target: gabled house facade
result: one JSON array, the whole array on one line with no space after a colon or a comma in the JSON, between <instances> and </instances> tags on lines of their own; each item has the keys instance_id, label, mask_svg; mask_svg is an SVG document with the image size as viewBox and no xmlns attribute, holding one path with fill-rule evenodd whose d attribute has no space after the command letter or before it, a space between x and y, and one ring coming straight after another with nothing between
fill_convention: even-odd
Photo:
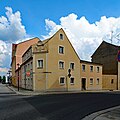
<instances>
[{"instance_id":1,"label":"gabled house facade","mask_svg":"<svg viewBox=\"0 0 120 120\"><path fill-rule=\"evenodd\" d=\"M23 61L22 68L22 87L26 88L25 87L23 84L25 83L24 79L28 79L26 81L27 85L26 86L27 89L31 89L30 86L31 86L33 90L40 91L56 91L79 90L80 88L80 82L79 84L80 78L80 68L79 63L80 65L80 60L73 47L67 37L63 29L61 29L50 38L46 40L42 41L39 41L38 43L31 46L22 57ZM31 70L30 73L32 76L32 82L31 82L30 81L26 74L25 76L24 74L27 70ZM29 50L30 51L32 52L31 57L27 59L27 62L23 60L25 60L25 56L27 56ZM71 76L69 79L68 74L68 69L71 69ZM25 66L27 66L27 69L25 71ZM27 84L31 84L32 83L32 86ZM28 68L33 68L31 69Z\"/></svg>"},{"instance_id":2,"label":"gabled house facade","mask_svg":"<svg viewBox=\"0 0 120 120\"><path fill-rule=\"evenodd\" d=\"M35 44L30 46L22 56L21 75L20 87L21 86L23 88L36 91L78 91L83 90L82 84L82 76L83 74L81 72L81 63L80 59L72 45L65 33L63 29L59 29L54 35L48 39L41 41ZM101 85L102 79L101 80L102 72L98 73L93 71L93 74L98 74L94 76L90 76L94 79L97 79L98 76L99 85L98 83L97 86L94 85L90 87L87 89L85 90L94 90L98 89L99 90L101 89ZM99 67L100 67L100 71L102 71L102 66L99 64L95 65ZM90 63L89 62L89 66L91 64L92 67L93 63ZM86 84L88 81L87 79Z\"/></svg>"}]
</instances>

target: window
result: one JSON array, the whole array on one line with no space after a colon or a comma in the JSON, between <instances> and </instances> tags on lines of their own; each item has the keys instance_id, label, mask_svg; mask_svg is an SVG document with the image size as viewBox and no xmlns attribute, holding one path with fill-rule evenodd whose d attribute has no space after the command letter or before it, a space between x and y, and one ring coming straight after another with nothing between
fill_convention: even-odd
<instances>
[{"instance_id":1,"label":"window","mask_svg":"<svg viewBox=\"0 0 120 120\"><path fill-rule=\"evenodd\" d=\"M85 71L85 65L82 65L82 71Z\"/></svg>"},{"instance_id":2,"label":"window","mask_svg":"<svg viewBox=\"0 0 120 120\"><path fill-rule=\"evenodd\" d=\"M93 85L93 78L90 78L90 85Z\"/></svg>"},{"instance_id":3,"label":"window","mask_svg":"<svg viewBox=\"0 0 120 120\"><path fill-rule=\"evenodd\" d=\"M65 77L60 77L59 83L61 84L65 84Z\"/></svg>"},{"instance_id":4,"label":"window","mask_svg":"<svg viewBox=\"0 0 120 120\"><path fill-rule=\"evenodd\" d=\"M70 69L74 70L74 63L70 63Z\"/></svg>"},{"instance_id":5,"label":"window","mask_svg":"<svg viewBox=\"0 0 120 120\"><path fill-rule=\"evenodd\" d=\"M28 63L28 71L30 67Z\"/></svg>"},{"instance_id":6,"label":"window","mask_svg":"<svg viewBox=\"0 0 120 120\"><path fill-rule=\"evenodd\" d=\"M43 68L43 60L38 60L37 63L37 67L39 68Z\"/></svg>"},{"instance_id":7,"label":"window","mask_svg":"<svg viewBox=\"0 0 120 120\"><path fill-rule=\"evenodd\" d=\"M99 85L99 78L97 78L96 84Z\"/></svg>"},{"instance_id":8,"label":"window","mask_svg":"<svg viewBox=\"0 0 120 120\"><path fill-rule=\"evenodd\" d=\"M32 69L32 61L31 63L31 71Z\"/></svg>"},{"instance_id":9,"label":"window","mask_svg":"<svg viewBox=\"0 0 120 120\"><path fill-rule=\"evenodd\" d=\"M60 54L64 54L64 47L60 46L59 47L59 52Z\"/></svg>"},{"instance_id":10,"label":"window","mask_svg":"<svg viewBox=\"0 0 120 120\"><path fill-rule=\"evenodd\" d=\"M114 83L114 79L112 79L111 82L112 85Z\"/></svg>"},{"instance_id":11,"label":"window","mask_svg":"<svg viewBox=\"0 0 120 120\"><path fill-rule=\"evenodd\" d=\"M64 69L64 62L63 61L59 61L59 67L60 69Z\"/></svg>"},{"instance_id":12,"label":"window","mask_svg":"<svg viewBox=\"0 0 120 120\"><path fill-rule=\"evenodd\" d=\"M97 72L99 73L99 69L100 70L98 66L97 68Z\"/></svg>"},{"instance_id":13,"label":"window","mask_svg":"<svg viewBox=\"0 0 120 120\"><path fill-rule=\"evenodd\" d=\"M90 72L93 72L93 66L90 66Z\"/></svg>"},{"instance_id":14,"label":"window","mask_svg":"<svg viewBox=\"0 0 120 120\"><path fill-rule=\"evenodd\" d=\"M63 40L63 34L60 34L60 40Z\"/></svg>"},{"instance_id":15,"label":"window","mask_svg":"<svg viewBox=\"0 0 120 120\"><path fill-rule=\"evenodd\" d=\"M70 84L74 84L74 78L72 76L70 79Z\"/></svg>"}]
</instances>

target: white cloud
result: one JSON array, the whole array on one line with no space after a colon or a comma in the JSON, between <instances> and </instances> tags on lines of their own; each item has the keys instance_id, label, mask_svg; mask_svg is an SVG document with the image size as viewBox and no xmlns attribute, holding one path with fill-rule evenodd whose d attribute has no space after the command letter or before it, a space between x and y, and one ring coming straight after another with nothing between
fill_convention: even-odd
<instances>
[{"instance_id":1,"label":"white cloud","mask_svg":"<svg viewBox=\"0 0 120 120\"><path fill-rule=\"evenodd\" d=\"M54 34L58 29L62 27L65 31L69 39L75 48L77 52L81 59L89 60L92 58L90 58L93 53L95 50L99 45L102 41L103 39L109 42L110 42L111 35L111 31L113 31L113 35L112 36L114 37L113 40L114 44L118 44L114 36L118 33L120 32L120 17L116 18L112 17L106 18L106 16L102 16L100 20L101 21L97 21L94 23L90 24L89 22L84 16L79 19L77 15L73 13L65 17L61 17L60 19L60 23L58 26L54 21L47 19L45 20L46 26L46 30L50 33L46 36L41 36L45 39Z\"/></svg>"},{"instance_id":2,"label":"white cloud","mask_svg":"<svg viewBox=\"0 0 120 120\"><path fill-rule=\"evenodd\" d=\"M30 36L26 34L25 26L23 25L22 24L21 15L19 11L18 11L14 13L13 12L12 8L8 7L5 7L6 11L6 16L0 16L0 75L6 74L6 73L8 69L6 68L10 68L11 56L12 47L11 47L13 42L16 43L16 41L24 41L22 40L28 37L30 37Z\"/></svg>"},{"instance_id":3,"label":"white cloud","mask_svg":"<svg viewBox=\"0 0 120 120\"><path fill-rule=\"evenodd\" d=\"M0 19L0 39L4 40L5 41L12 41L12 42L25 37L26 35L26 33L25 26L22 25L21 20L21 16L19 11L18 11L14 13L13 14L12 8L8 7L4 8L7 10L6 14L6 18L5 16L1 16Z\"/></svg>"}]
</instances>

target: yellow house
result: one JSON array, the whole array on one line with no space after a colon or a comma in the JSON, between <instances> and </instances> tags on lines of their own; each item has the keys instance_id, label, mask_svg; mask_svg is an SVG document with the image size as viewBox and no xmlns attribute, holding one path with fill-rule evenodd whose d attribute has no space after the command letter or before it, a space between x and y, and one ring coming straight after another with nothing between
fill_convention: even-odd
<instances>
[{"instance_id":1,"label":"yellow house","mask_svg":"<svg viewBox=\"0 0 120 120\"><path fill-rule=\"evenodd\" d=\"M33 45L26 51L22 57L23 62L22 65L22 81L21 83L23 88L30 89L37 91L65 91L76 90L80 90L80 60L73 47L62 28L59 31L55 33L52 37L48 39L43 41L39 41L38 43ZM68 74L68 69L71 69L71 76L69 79ZM30 76L27 77L26 72L26 71L30 71ZM30 57L27 57L27 56L30 51ZM25 58L26 56L26 60Z\"/></svg>"},{"instance_id":2,"label":"yellow house","mask_svg":"<svg viewBox=\"0 0 120 120\"><path fill-rule=\"evenodd\" d=\"M98 66L100 71L98 72L100 73L94 72L89 74L88 75L86 71L86 75L85 77L83 72L82 74L81 68L81 64L84 62L80 62L80 59L77 54L73 47L68 38L63 30L64 29L60 29L50 38L43 41L39 41L35 44L29 47L22 57L21 73L22 78L20 83L23 88L32 90L37 91L78 91L83 89L82 85L84 84L83 82L83 78L86 78L86 84L85 89L87 90L91 90L101 89L102 79L102 66L98 64L89 63L85 63L87 67L88 66L92 65L96 67ZM94 85L94 82L93 85L89 85L88 76L93 78L97 81Z\"/></svg>"},{"instance_id":3,"label":"yellow house","mask_svg":"<svg viewBox=\"0 0 120 120\"><path fill-rule=\"evenodd\" d=\"M81 90L102 90L102 65L100 64L98 64L91 62L80 60L80 68L81 66L80 73L81 86Z\"/></svg>"}]
</instances>

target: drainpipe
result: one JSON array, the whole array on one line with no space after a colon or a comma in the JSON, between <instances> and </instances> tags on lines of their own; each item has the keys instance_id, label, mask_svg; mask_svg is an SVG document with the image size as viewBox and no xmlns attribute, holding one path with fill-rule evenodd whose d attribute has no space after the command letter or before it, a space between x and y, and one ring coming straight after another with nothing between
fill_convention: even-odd
<instances>
[{"instance_id":1,"label":"drainpipe","mask_svg":"<svg viewBox=\"0 0 120 120\"><path fill-rule=\"evenodd\" d=\"M48 82L47 84L48 80L48 73L47 75L48 70L48 66L47 61L48 63L48 58L47 57L48 57L46 52L46 82L45 85L46 83L45 87L45 91L47 91L47 86Z\"/></svg>"}]
</instances>

